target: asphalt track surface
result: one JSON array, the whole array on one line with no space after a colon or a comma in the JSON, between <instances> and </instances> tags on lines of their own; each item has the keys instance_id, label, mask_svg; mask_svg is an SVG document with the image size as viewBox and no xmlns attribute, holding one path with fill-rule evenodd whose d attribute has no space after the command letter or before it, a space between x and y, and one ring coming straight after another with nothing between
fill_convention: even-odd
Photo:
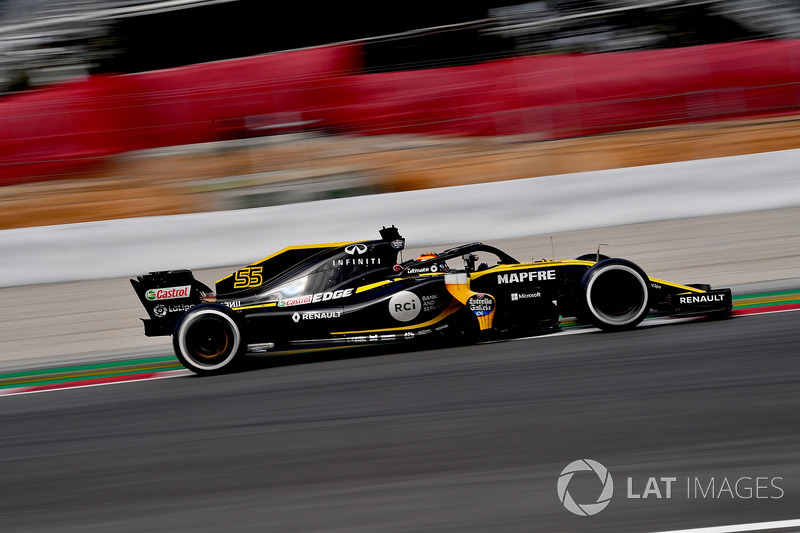
<instances>
[{"instance_id":1,"label":"asphalt track surface","mask_svg":"<svg viewBox=\"0 0 800 533\"><path fill-rule=\"evenodd\" d=\"M4 495L0 500L0 531L106 532L111 531L635 531L640 532L800 518L800 404L799 311L638 328L631 332L570 334L452 348L332 360L282 359L279 364L264 362L247 372L207 378L186 377L0 398L0 462ZM564 466L583 457L605 464L615 480L614 498L606 509L591 518L573 515L560 504L555 485ZM698 479L705 489L713 477L718 492L725 478L732 484L742 477L768 478L760 498L693 496L684 481ZM649 477L676 477L670 498L663 497L628 498L627 477L632 478L632 493L642 494ZM569 490L577 502L590 504L600 494L600 480L587 473L577 475Z\"/></svg>"}]
</instances>

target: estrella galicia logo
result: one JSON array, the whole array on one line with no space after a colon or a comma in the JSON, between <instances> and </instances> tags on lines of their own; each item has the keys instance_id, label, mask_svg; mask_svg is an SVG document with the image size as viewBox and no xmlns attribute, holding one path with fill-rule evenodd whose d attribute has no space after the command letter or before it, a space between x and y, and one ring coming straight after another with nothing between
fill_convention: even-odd
<instances>
[{"instance_id":1,"label":"estrella galicia logo","mask_svg":"<svg viewBox=\"0 0 800 533\"><path fill-rule=\"evenodd\" d=\"M345 248L345 252L350 255L359 254L359 255L363 254L367 252L367 245L363 244L353 244Z\"/></svg>"},{"instance_id":2,"label":"estrella galicia logo","mask_svg":"<svg viewBox=\"0 0 800 533\"><path fill-rule=\"evenodd\" d=\"M611 500L614 488L612 476L604 466L598 462L590 459L581 459L572 462L564 468L559 477L557 485L557 490L559 499L566 509L575 514L581 516L591 516L597 514L607 507ZM574 501L568 490L568 486L575 473L583 471L590 471L595 473L602 484L602 490L595 503L580 504Z\"/></svg>"}]
</instances>

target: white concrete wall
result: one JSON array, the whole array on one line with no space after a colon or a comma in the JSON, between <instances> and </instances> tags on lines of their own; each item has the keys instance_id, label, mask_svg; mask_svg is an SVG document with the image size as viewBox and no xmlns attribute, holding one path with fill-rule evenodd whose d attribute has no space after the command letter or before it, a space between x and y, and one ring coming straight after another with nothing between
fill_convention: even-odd
<instances>
[{"instance_id":1,"label":"white concrete wall","mask_svg":"<svg viewBox=\"0 0 800 533\"><path fill-rule=\"evenodd\" d=\"M198 269L253 262L288 245L377 238L380 226L395 224L412 246L431 246L481 240L486 241L657 221L800 206L800 149L750 155L436 189L349 198L245 210L130 219L0 231L0 286L5 286L124 277L150 271L181 268Z\"/></svg>"}]
</instances>

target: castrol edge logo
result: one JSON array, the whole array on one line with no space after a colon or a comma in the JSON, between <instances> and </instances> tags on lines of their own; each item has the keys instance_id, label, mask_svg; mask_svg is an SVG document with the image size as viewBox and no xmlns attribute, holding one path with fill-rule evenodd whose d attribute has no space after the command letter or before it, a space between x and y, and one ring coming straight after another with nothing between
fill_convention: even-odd
<instances>
[{"instance_id":1,"label":"castrol edge logo","mask_svg":"<svg viewBox=\"0 0 800 533\"><path fill-rule=\"evenodd\" d=\"M147 290L145 294L145 298L150 301L167 300L172 299L185 298L189 297L190 290L190 286L188 286L152 289Z\"/></svg>"}]
</instances>

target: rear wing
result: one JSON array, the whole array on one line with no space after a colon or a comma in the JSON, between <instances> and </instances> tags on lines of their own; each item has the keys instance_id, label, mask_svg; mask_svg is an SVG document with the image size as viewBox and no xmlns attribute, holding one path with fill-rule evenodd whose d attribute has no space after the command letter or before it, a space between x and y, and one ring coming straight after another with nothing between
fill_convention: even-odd
<instances>
[{"instance_id":1,"label":"rear wing","mask_svg":"<svg viewBox=\"0 0 800 533\"><path fill-rule=\"evenodd\" d=\"M171 335L177 322L184 313L201 302L201 298L213 294L212 290L207 286L194 278L193 273L189 270L176 270L153 272L130 280L134 290L139 298L149 317L148 319L142 319L146 336L152 336Z\"/></svg>"}]
</instances>

